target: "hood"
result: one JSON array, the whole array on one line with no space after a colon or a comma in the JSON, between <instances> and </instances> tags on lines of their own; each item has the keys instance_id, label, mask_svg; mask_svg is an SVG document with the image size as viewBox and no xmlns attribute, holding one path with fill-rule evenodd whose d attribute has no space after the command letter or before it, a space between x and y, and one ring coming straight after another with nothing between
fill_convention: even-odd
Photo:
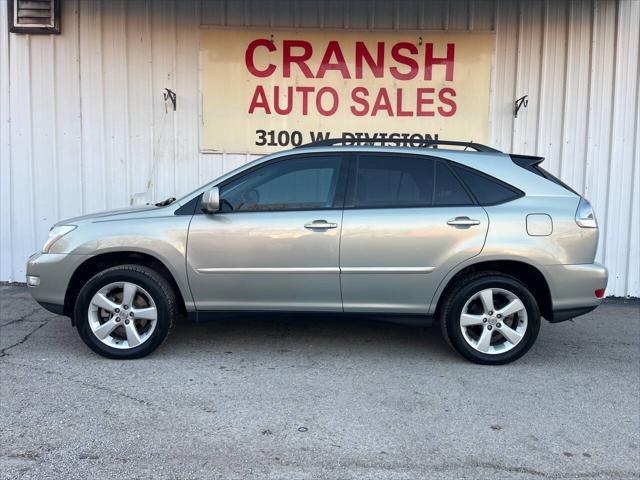
<instances>
[{"instance_id":1,"label":"hood","mask_svg":"<svg viewBox=\"0 0 640 480\"><path fill-rule=\"evenodd\" d=\"M56 223L56 225L65 225L74 224L99 220L108 220L112 219L125 218L129 216L135 216L135 214L150 211L155 211L161 209L152 204L152 205L137 206L119 209L110 210L74 217L62 220Z\"/></svg>"}]
</instances>

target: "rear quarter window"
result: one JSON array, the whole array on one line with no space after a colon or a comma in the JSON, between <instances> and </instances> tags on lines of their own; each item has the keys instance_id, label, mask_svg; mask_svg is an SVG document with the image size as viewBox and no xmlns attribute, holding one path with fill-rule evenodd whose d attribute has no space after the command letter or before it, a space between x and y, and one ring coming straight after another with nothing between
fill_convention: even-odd
<instances>
[{"instance_id":1,"label":"rear quarter window","mask_svg":"<svg viewBox=\"0 0 640 480\"><path fill-rule=\"evenodd\" d=\"M453 165L454 170L474 196L480 205L495 205L511 201L522 196L522 192L507 184L498 180L481 173L468 168Z\"/></svg>"}]
</instances>

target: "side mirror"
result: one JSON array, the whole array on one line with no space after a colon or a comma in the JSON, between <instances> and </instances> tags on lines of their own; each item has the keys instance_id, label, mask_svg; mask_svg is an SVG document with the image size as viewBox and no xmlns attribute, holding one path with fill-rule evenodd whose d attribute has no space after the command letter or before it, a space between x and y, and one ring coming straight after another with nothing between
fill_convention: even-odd
<instances>
[{"instance_id":1,"label":"side mirror","mask_svg":"<svg viewBox=\"0 0 640 480\"><path fill-rule=\"evenodd\" d=\"M220 207L219 187L214 187L209 190L203 193L202 198L202 210L207 213L215 213L219 211Z\"/></svg>"}]
</instances>

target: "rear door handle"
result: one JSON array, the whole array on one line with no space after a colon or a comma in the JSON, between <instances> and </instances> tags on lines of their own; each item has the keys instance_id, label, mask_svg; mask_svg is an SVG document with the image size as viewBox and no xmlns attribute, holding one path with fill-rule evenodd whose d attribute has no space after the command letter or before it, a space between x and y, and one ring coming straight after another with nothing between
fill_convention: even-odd
<instances>
[{"instance_id":1,"label":"rear door handle","mask_svg":"<svg viewBox=\"0 0 640 480\"><path fill-rule=\"evenodd\" d=\"M447 221L448 225L456 227L466 227L478 225L480 224L480 221L475 219L471 219L465 216L463 217L456 217Z\"/></svg>"},{"instance_id":2,"label":"rear door handle","mask_svg":"<svg viewBox=\"0 0 640 480\"><path fill-rule=\"evenodd\" d=\"M313 222L305 224L304 226L306 229L313 230L324 230L337 228L337 223L328 222L325 220L314 220Z\"/></svg>"}]
</instances>

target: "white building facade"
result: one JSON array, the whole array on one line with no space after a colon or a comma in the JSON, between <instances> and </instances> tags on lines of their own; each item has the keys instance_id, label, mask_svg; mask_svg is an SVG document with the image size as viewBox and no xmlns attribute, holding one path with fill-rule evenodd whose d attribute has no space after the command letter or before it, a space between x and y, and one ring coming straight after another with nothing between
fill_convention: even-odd
<instances>
[{"instance_id":1,"label":"white building facade","mask_svg":"<svg viewBox=\"0 0 640 480\"><path fill-rule=\"evenodd\" d=\"M61 219L96 211L128 206L135 200L151 201L184 194L255 157L253 145L229 149L203 144L203 92L208 88L203 75L203 43L209 31L250 30L267 39L286 31L298 34L356 32L390 37L410 33L420 39L443 33L467 36L493 34L488 92L487 143L504 151L545 157L544 167L590 199L599 217L601 236L597 260L608 266L610 277L607 295L640 296L640 84L639 80L640 0L388 0L60 0L60 35L9 33L8 2L0 1L0 281L24 281L26 258L41 247L52 224ZM515 101L526 95L529 103L514 116ZM176 93L176 110L164 95L167 88ZM220 62L221 76L227 66ZM230 96L237 85L228 86Z\"/></svg>"}]
</instances>

